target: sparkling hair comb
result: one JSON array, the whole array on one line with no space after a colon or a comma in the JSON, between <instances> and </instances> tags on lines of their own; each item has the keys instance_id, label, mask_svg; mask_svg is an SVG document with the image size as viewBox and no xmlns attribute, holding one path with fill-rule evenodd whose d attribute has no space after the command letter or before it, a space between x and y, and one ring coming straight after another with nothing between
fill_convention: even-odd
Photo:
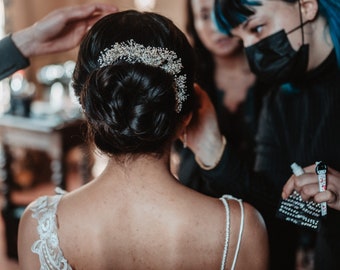
<instances>
[{"instance_id":1,"label":"sparkling hair comb","mask_svg":"<svg viewBox=\"0 0 340 270\"><path fill-rule=\"evenodd\" d=\"M179 75L183 67L181 58L179 58L175 52L166 48L146 46L137 43L132 39L126 42L116 42L109 48L107 48L100 52L98 62L101 68L110 65L118 60L123 60L130 64L138 63L142 63L149 66L160 68L174 77L176 89L176 112L178 113L181 111L183 103L188 98L186 83L186 74L182 75Z\"/></svg>"}]
</instances>

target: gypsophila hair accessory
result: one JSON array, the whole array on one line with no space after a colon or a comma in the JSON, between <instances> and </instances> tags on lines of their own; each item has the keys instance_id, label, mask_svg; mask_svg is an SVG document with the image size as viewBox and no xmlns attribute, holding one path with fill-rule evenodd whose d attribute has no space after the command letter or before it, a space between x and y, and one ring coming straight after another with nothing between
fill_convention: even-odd
<instances>
[{"instance_id":1,"label":"gypsophila hair accessory","mask_svg":"<svg viewBox=\"0 0 340 270\"><path fill-rule=\"evenodd\" d=\"M181 111L183 102L187 99L188 95L186 89L186 75L178 75L181 71L183 67L182 62L175 52L166 48L146 46L137 43L132 39L126 42L116 42L109 48L107 48L100 52L100 56L98 62L101 68L110 65L118 60L123 60L131 64L138 63L142 63L149 66L160 68L174 77L176 89L176 112L178 113Z\"/></svg>"}]
</instances>

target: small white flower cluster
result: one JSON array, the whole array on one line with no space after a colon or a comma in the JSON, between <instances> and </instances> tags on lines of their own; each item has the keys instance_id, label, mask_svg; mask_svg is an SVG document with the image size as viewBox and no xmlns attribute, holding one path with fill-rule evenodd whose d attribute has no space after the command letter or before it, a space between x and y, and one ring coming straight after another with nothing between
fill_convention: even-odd
<instances>
[{"instance_id":1,"label":"small white flower cluster","mask_svg":"<svg viewBox=\"0 0 340 270\"><path fill-rule=\"evenodd\" d=\"M132 39L126 42L116 42L109 48L104 49L100 54L98 61L100 67L104 67L110 65L118 60L123 60L131 64L138 63L142 63L149 66L160 68L169 74L173 75L176 86L176 112L178 113L181 111L183 103L188 97L186 86L186 75L179 75L183 67L182 62L175 52L166 48L146 46L137 43Z\"/></svg>"}]
</instances>

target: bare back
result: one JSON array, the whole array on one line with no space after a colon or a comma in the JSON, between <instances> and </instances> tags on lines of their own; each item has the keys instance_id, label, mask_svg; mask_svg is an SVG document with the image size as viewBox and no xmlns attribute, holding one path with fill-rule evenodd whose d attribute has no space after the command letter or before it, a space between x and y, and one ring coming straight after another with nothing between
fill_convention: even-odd
<instances>
[{"instance_id":1,"label":"bare back","mask_svg":"<svg viewBox=\"0 0 340 270\"><path fill-rule=\"evenodd\" d=\"M90 184L64 196L60 202L57 212L58 236L63 254L73 269L221 269L222 259L226 236L226 211L223 203L219 200L202 195L174 182L168 186L148 188L129 186L113 186L104 182ZM258 214L248 204L243 204L245 209L244 222L244 230L241 242L236 269L266 269L267 259L266 232L262 221ZM241 212L239 204L234 201L229 201L230 217L230 236L227 254L226 269L231 269L232 262L235 255L241 219ZM36 221L31 218L31 212L27 210L20 227L22 241L26 239L30 244L26 244L26 250L19 252L20 260L38 260L38 256L27 249L38 237L34 229L37 225ZM28 237L26 231L31 231Z\"/></svg>"}]
</instances>

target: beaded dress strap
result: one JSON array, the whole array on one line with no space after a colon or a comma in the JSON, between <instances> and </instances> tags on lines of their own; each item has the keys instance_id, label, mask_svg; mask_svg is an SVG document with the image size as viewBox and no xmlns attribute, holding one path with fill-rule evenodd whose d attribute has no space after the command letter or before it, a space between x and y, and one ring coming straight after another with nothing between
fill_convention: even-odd
<instances>
[{"instance_id":1,"label":"beaded dress strap","mask_svg":"<svg viewBox=\"0 0 340 270\"><path fill-rule=\"evenodd\" d=\"M223 203L225 207L226 213L226 227L225 242L221 266L221 270L224 270L225 268L227 256L229 242L230 234L230 212L229 205L227 200L233 199L234 200L238 201L238 202L240 206L241 214L241 218L239 232L238 240L232 265L230 270L234 270L235 268L239 250L242 237L244 225L244 210L242 200L236 198L230 195L223 195L220 199Z\"/></svg>"},{"instance_id":2,"label":"beaded dress strap","mask_svg":"<svg viewBox=\"0 0 340 270\"><path fill-rule=\"evenodd\" d=\"M37 230L39 235L39 239L32 244L31 251L34 253L38 254L40 263L40 270L73 270L63 255L59 245L59 241L57 233L57 220L56 213L58 205L63 195L56 195L54 196L44 196L37 199L31 208L32 213L32 217L37 219L38 223Z\"/></svg>"}]
</instances>

